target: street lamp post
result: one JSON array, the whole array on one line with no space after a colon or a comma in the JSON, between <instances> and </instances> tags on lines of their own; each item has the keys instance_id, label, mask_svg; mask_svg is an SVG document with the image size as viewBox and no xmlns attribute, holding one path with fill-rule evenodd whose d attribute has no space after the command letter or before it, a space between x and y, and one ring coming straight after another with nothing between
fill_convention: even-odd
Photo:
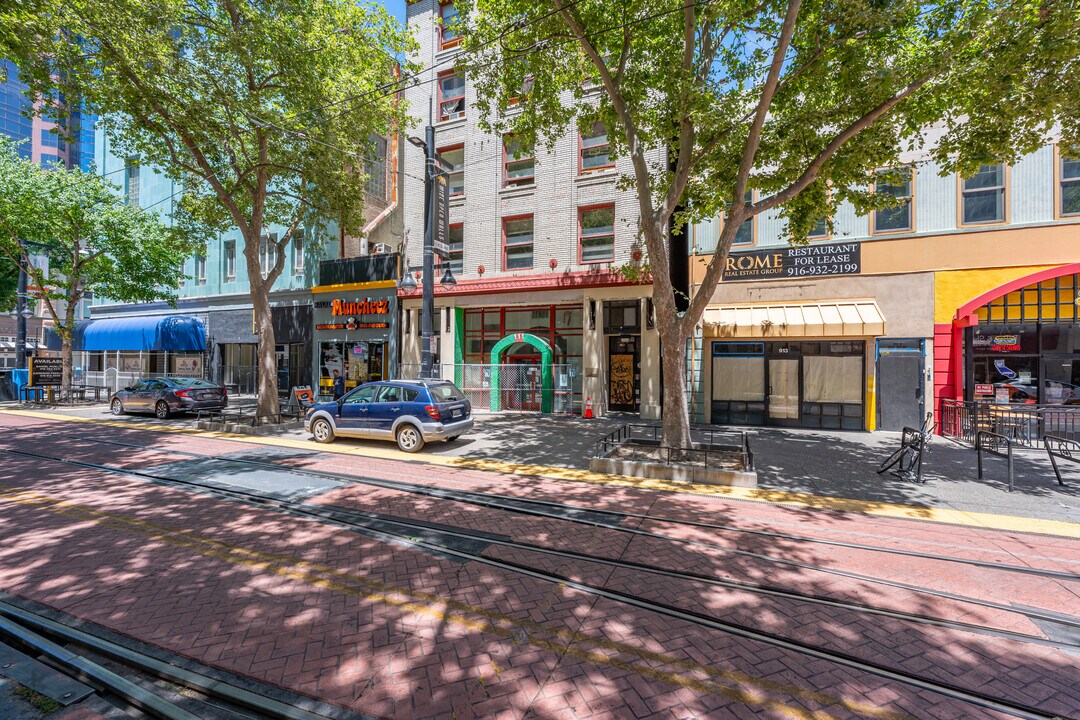
<instances>
[{"instance_id":1,"label":"street lamp post","mask_svg":"<svg viewBox=\"0 0 1080 720\"><path fill-rule=\"evenodd\" d=\"M16 368L21 370L27 367L26 351L27 319L29 312L27 305L27 291L28 279L22 258L20 258L18 264L18 274L17 297L15 312L16 318Z\"/></svg>"},{"instance_id":2,"label":"street lamp post","mask_svg":"<svg viewBox=\"0 0 1080 720\"><path fill-rule=\"evenodd\" d=\"M434 219L433 204L436 200L436 196L433 179L437 171L435 164L436 160L434 127L427 125L425 132L425 192L422 293L421 342L421 379L432 379L434 356L431 345L433 334L434 295Z\"/></svg>"},{"instance_id":3,"label":"street lamp post","mask_svg":"<svg viewBox=\"0 0 1080 720\"><path fill-rule=\"evenodd\" d=\"M433 126L427 125L424 140L414 137L409 138L410 143L422 148L425 153L425 192L423 250L421 271L422 275L421 322L421 362L420 379L430 379L434 377L433 325L434 307L434 274L437 269L444 269L445 273L440 282L443 286L452 286L456 284L448 263L435 263L435 222L437 217L444 221L439 212L442 193L436 191L436 180L444 174L440 166L440 159L435 150L435 132ZM412 275L414 268L406 267L398 287L408 293L415 291L416 283Z\"/></svg>"}]
</instances>

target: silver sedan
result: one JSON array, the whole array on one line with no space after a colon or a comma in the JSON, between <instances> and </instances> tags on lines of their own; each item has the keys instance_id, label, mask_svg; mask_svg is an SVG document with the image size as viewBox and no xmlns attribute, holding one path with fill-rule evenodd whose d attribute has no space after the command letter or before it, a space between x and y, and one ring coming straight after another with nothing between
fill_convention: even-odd
<instances>
[{"instance_id":1,"label":"silver sedan","mask_svg":"<svg viewBox=\"0 0 1080 720\"><path fill-rule=\"evenodd\" d=\"M171 414L203 410L222 410L228 403L226 388L208 381L194 378L172 377L161 377L144 380L115 393L110 400L110 410L115 416L130 412L152 413L160 419L168 418Z\"/></svg>"}]
</instances>

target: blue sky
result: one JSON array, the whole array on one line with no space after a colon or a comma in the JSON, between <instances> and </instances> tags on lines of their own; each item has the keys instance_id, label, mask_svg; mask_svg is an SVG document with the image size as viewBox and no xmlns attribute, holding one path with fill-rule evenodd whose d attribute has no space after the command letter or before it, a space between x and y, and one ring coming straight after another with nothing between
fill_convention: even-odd
<instances>
[{"instance_id":1,"label":"blue sky","mask_svg":"<svg viewBox=\"0 0 1080 720\"><path fill-rule=\"evenodd\" d=\"M382 4L401 22L405 23L405 12L406 0L383 0Z\"/></svg>"}]
</instances>

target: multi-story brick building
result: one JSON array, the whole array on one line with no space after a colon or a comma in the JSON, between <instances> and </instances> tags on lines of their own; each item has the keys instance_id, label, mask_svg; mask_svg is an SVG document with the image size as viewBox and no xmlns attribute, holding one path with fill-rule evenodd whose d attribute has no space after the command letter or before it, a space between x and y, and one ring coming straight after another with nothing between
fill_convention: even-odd
<instances>
[{"instance_id":1,"label":"multi-story brick building","mask_svg":"<svg viewBox=\"0 0 1080 720\"><path fill-rule=\"evenodd\" d=\"M971 179L945 173L923 152L903 157L908 176L883 178L877 189L905 200L900 207L860 217L849 204L838 207L831 234L824 224L806 248L791 248L777 213L769 212L745 224L695 341L692 361L694 415L700 421L860 429L900 429L903 425L918 426L922 413L939 410L943 400L985 400L1005 404L1080 404L1080 162L1064 159L1057 144L1050 143L1015 163L983 166ZM692 281L700 279L723 219L693 227Z\"/></svg>"},{"instance_id":2,"label":"multi-story brick building","mask_svg":"<svg viewBox=\"0 0 1080 720\"><path fill-rule=\"evenodd\" d=\"M574 128L557 139L551 151L519 149L511 139L481 131L473 87L455 68L457 40L439 18L455 12L451 3L423 0L407 4L407 21L420 45L413 59L423 65L421 80L403 93L418 125L434 124L437 151L451 164L449 214L452 270L458 282L452 289L436 285L434 325L439 336L436 353L443 375L463 385L477 405L526 410L577 410L590 398L596 411L624 410L658 418L660 410L659 340L651 319L651 286L626 283L614 270L639 258L637 201L633 191L616 189L616 179L630 170L627 160L611 158L602 125L582 137ZM422 263L424 151L405 145L404 172L406 259L414 268ZM419 364L420 300L418 291L402 295L403 364L410 368Z\"/></svg>"}]
</instances>

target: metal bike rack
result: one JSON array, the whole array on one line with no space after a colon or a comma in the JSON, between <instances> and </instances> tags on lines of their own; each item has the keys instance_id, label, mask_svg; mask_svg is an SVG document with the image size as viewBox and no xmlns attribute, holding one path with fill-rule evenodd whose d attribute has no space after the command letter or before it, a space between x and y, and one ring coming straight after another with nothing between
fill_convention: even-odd
<instances>
[{"instance_id":1,"label":"metal bike rack","mask_svg":"<svg viewBox=\"0 0 1080 720\"><path fill-rule=\"evenodd\" d=\"M975 444L977 455L978 478L983 480L983 451L987 452L1007 459L1009 487L1009 492L1014 492L1013 440L1005 435L985 430L980 430L976 433Z\"/></svg>"},{"instance_id":2,"label":"metal bike rack","mask_svg":"<svg viewBox=\"0 0 1080 720\"><path fill-rule=\"evenodd\" d=\"M1058 484L1065 486L1057 460L1058 458L1075 463L1080 463L1080 441L1048 434L1043 437L1044 446L1053 468Z\"/></svg>"}]
</instances>

